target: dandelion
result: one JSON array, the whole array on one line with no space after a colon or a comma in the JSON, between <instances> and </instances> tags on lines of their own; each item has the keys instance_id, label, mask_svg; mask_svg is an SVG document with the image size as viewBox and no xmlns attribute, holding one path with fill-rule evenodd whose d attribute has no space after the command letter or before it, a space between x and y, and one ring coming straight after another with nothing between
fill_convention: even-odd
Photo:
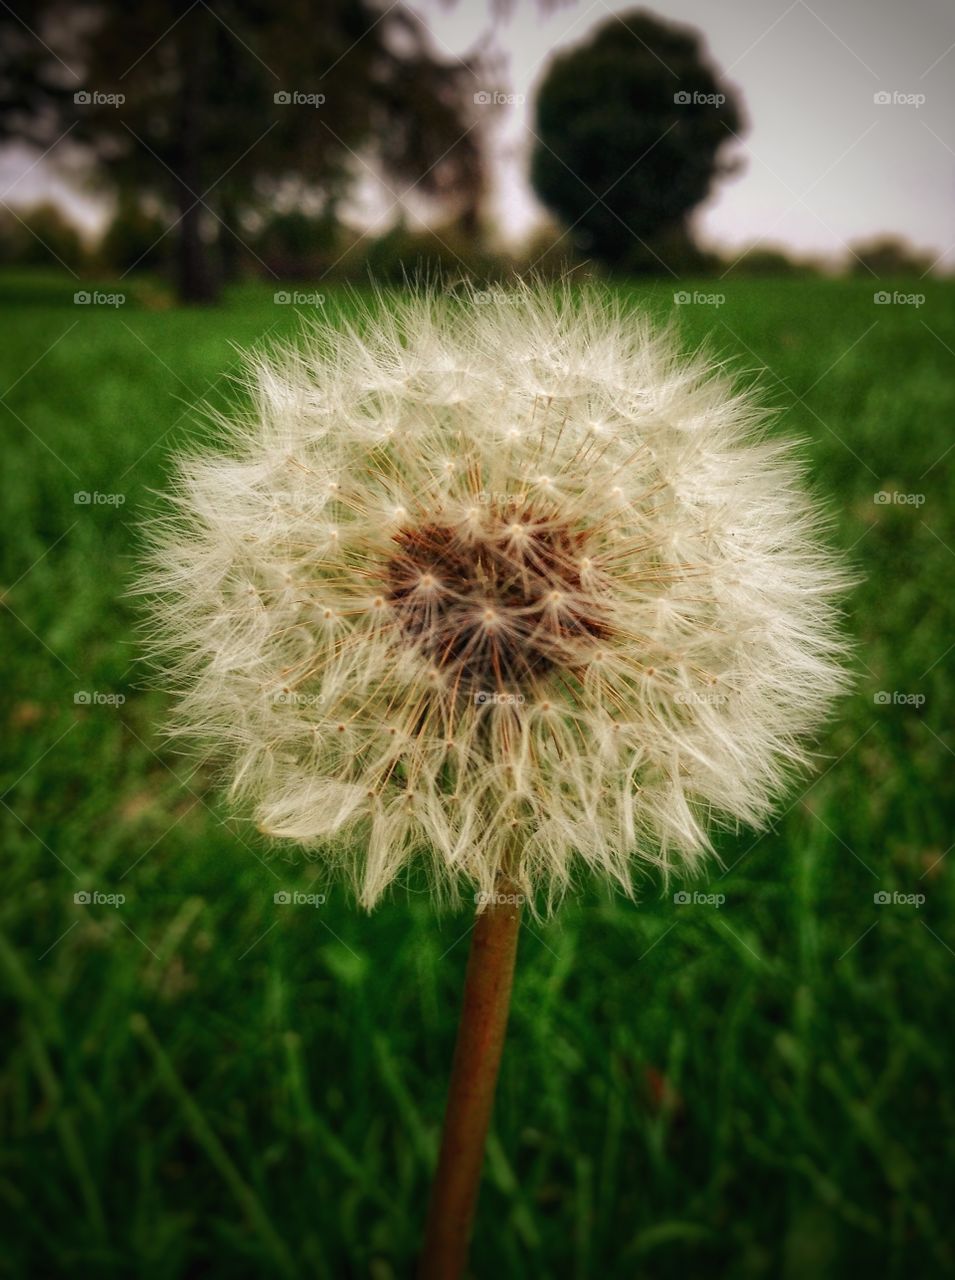
<instances>
[{"instance_id":1,"label":"dandelion","mask_svg":"<svg viewBox=\"0 0 955 1280\"><path fill-rule=\"evenodd\" d=\"M212 744L229 771L232 793L268 836L320 850L350 875L361 903L371 908L415 858L423 860L441 897L473 895L481 908L467 991L484 975L491 987L476 1004L506 1011L519 902L545 913L589 870L630 894L640 873L690 875L711 852L714 827L763 824L794 773L809 764L812 738L844 684L836 599L847 579L826 545L792 445L767 433L767 412L707 356L682 356L674 339L606 295L523 287L477 305L424 292L364 317L361 327L327 327L305 345L255 360L249 371L250 411L228 427L228 449L180 459L171 513L157 524L147 579L155 645L178 692L177 731Z\"/></svg>"}]
</instances>

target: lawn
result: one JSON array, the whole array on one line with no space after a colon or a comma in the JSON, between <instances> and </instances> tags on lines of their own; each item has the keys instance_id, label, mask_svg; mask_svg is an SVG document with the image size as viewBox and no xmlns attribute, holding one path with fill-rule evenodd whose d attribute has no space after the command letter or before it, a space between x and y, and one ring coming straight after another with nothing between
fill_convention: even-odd
<instances>
[{"instance_id":1,"label":"lawn","mask_svg":"<svg viewBox=\"0 0 955 1280\"><path fill-rule=\"evenodd\" d=\"M2 572L4 893L0 897L0 970L7 1051L0 1073L0 1208L6 1245L0 1275L407 1277L412 1264L436 1149L470 924L468 913L437 915L421 892L399 891L373 915L364 914L306 858L278 856L218 798L213 778L162 743L166 695L145 687L129 587L141 523L167 479L172 448L213 432L193 404L229 405L239 347L296 334L302 313L335 319L352 305L342 291L326 290L323 303L275 304L271 287L245 286L212 311L165 308L159 292L136 285L121 305L74 303L72 281L21 275L0 278L4 544ZM511 1023L473 1251L475 1277L749 1277L938 1276L952 1272L955 905L950 674L955 627L955 282L731 280L680 286L692 299L677 306L663 282L630 290L662 319L675 317L691 347L706 338L782 410L778 429L804 437L812 482L834 511L834 535L861 575L847 619L858 646L856 687L823 738L817 775L789 798L774 829L722 840L723 867L689 888L724 900L680 903L649 882L636 904L591 885L552 922L524 927ZM292 887L326 895L321 906L276 905L274 894Z\"/></svg>"}]
</instances>

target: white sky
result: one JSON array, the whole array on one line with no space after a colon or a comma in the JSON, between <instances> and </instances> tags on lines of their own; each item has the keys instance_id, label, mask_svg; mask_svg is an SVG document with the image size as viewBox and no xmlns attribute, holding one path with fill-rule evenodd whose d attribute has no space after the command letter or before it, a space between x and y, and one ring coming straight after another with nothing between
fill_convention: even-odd
<instances>
[{"instance_id":1,"label":"white sky","mask_svg":"<svg viewBox=\"0 0 955 1280\"><path fill-rule=\"evenodd\" d=\"M703 239L727 250L762 241L801 251L841 256L845 244L881 232L897 232L939 256L939 267L955 270L955 4L950 0L668 0L648 6L653 12L700 28L717 67L741 92L750 124L742 149L742 173L722 184L697 217ZM544 7L529 0L514 0L510 14L492 22L487 0L414 0L413 6L430 28L438 48L461 56L486 39L503 57L502 79L483 88L523 95L525 102L498 109L492 137L495 180L491 209L506 238L520 238L541 214L526 179L534 96L553 51L576 43L613 15L636 7L611 0L577 0ZM45 162L27 171L36 157L20 147L0 156L0 194L12 204L69 192ZM71 195L67 203L90 226L100 217L101 204ZM876 104L875 93L925 95L923 105ZM366 192L358 205L374 210L374 193Z\"/></svg>"}]
</instances>

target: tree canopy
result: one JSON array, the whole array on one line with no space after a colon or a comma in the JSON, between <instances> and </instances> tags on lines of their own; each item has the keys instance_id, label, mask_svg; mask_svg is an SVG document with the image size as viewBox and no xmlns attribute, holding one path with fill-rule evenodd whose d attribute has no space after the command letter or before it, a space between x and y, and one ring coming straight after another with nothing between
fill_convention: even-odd
<instances>
[{"instance_id":1,"label":"tree canopy","mask_svg":"<svg viewBox=\"0 0 955 1280\"><path fill-rule=\"evenodd\" d=\"M587 42L556 57L538 93L531 181L542 203L570 229L579 247L615 268L636 264L658 237L684 230L689 214L706 197L719 174L728 170L719 153L742 127L742 110L738 97L709 62L699 34L691 28L669 24L642 10L610 18Z\"/></svg>"},{"instance_id":2,"label":"tree canopy","mask_svg":"<svg viewBox=\"0 0 955 1280\"><path fill-rule=\"evenodd\" d=\"M439 57L431 48L424 25L400 4L386 7L369 0L287 0L278 8L262 0L206 0L201 4L113 0L41 0L32 7L30 27L11 11L5 24L16 37L10 56L0 55L0 82L7 100L8 136L47 146L69 128L69 146L86 148L102 181L111 189L164 210L176 255L181 296L199 301L214 295L220 275L244 244L243 218L252 211L270 209L284 184L295 183L317 193L330 214L367 163L403 186L453 205L461 218L474 218L484 185L483 154L473 94L474 70L468 63Z\"/></svg>"}]
</instances>

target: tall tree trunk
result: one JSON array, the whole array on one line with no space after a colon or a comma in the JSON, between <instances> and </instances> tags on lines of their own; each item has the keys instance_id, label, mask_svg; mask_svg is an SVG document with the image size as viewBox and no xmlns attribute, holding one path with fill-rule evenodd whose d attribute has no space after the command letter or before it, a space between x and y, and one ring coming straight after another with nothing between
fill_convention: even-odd
<instances>
[{"instance_id":1,"label":"tall tree trunk","mask_svg":"<svg viewBox=\"0 0 955 1280\"><path fill-rule=\"evenodd\" d=\"M226 190L221 193L220 214L224 225L220 225L218 230L219 256L222 284L231 284L238 280L241 270L241 244L235 233L239 219L237 204L230 191Z\"/></svg>"},{"instance_id":2,"label":"tall tree trunk","mask_svg":"<svg viewBox=\"0 0 955 1280\"><path fill-rule=\"evenodd\" d=\"M181 181L178 185L180 220L177 226L177 289L180 300L189 303L206 303L215 301L218 293L209 258L209 247L203 243L201 232L202 206L195 202L195 198Z\"/></svg>"},{"instance_id":3,"label":"tall tree trunk","mask_svg":"<svg viewBox=\"0 0 955 1280\"><path fill-rule=\"evenodd\" d=\"M177 282L179 297L183 302L204 303L214 301L219 293L212 261L212 250L202 239L203 206L199 201L204 189L203 146L205 63L205 25L208 15L200 5L199 12L188 17L182 24L179 43L182 71L181 107L178 118L177 202L180 218L177 228Z\"/></svg>"}]
</instances>

